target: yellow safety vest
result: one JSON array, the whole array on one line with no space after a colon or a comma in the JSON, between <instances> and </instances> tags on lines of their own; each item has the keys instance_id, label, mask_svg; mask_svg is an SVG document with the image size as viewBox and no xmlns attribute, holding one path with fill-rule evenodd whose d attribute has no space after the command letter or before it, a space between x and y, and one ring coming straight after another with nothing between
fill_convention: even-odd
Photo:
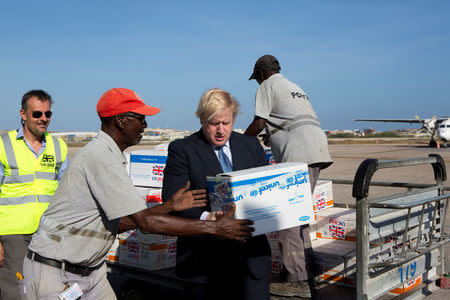
<instances>
[{"instance_id":1,"label":"yellow safety vest","mask_svg":"<svg viewBox=\"0 0 450 300\"><path fill-rule=\"evenodd\" d=\"M40 218L47 208L52 197L58 185L58 171L62 163L66 159L67 153L67 146L63 140L52 137L49 133L45 133L46 145L45 150L36 158L35 154L30 150L26 144L24 139L16 139L18 132L14 130L0 136L0 161L4 167L4 177L0 193L0 235L21 234L30 234L35 232L39 225Z\"/></svg>"}]
</instances>

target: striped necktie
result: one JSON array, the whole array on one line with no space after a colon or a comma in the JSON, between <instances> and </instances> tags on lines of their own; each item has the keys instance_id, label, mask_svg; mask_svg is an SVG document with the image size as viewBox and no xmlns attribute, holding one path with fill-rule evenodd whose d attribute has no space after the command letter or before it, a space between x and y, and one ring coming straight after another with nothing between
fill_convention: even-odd
<instances>
[{"instance_id":1,"label":"striped necktie","mask_svg":"<svg viewBox=\"0 0 450 300\"><path fill-rule=\"evenodd\" d=\"M223 150L223 146L221 147L217 147L218 152L218 156L220 164L224 173L233 171L233 169L232 165L228 157L224 152Z\"/></svg>"}]
</instances>

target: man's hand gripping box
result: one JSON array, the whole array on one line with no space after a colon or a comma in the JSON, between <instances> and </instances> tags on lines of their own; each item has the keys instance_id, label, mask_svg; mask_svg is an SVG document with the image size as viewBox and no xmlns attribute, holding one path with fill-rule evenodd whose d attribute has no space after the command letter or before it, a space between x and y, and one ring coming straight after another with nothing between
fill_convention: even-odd
<instances>
[{"instance_id":1,"label":"man's hand gripping box","mask_svg":"<svg viewBox=\"0 0 450 300\"><path fill-rule=\"evenodd\" d=\"M231 202L236 204L235 219L249 219L255 222L253 236L310 223L314 218L311 197L309 173L307 165L303 163L281 163L272 165L226 173L219 174L215 177L207 177L209 197L212 211L227 211Z\"/></svg>"}]
</instances>

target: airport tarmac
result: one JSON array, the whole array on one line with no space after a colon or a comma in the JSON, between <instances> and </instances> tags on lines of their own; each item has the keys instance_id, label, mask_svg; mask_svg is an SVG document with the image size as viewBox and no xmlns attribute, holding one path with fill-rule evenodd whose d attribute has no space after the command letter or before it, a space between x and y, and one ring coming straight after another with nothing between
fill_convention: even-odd
<instances>
[{"instance_id":1,"label":"airport tarmac","mask_svg":"<svg viewBox=\"0 0 450 300\"><path fill-rule=\"evenodd\" d=\"M357 169L361 163L368 158L374 158L380 160L389 160L425 157L432 153L441 154L446 166L447 172L450 172L450 148L435 149L423 145L383 144L357 145L329 145L329 149L334 162L330 167L321 171L320 178L353 180ZM421 165L390 169L385 169L377 171L372 178L373 181L412 182L415 183L434 183L434 174L431 165ZM319 290L318 299L352 299L355 295L340 287L334 286ZM334 201L338 203L352 204L356 202L352 197L352 185L347 185L333 184ZM369 188L369 197L376 197L403 191L405 189L378 187ZM450 290L440 290L426 298L430 300L443 299L450 299ZM449 272L450 260L448 259L450 255L450 246L447 244L446 253L447 272ZM153 146L138 146L127 149L127 151L139 149L151 149ZM69 156L71 159L80 148L69 148ZM446 231L450 233L449 218L450 214L447 211L446 218ZM444 186L450 187L450 179L444 182ZM294 299L292 298L274 298L272 299ZM347 295L347 297L342 298L343 295Z\"/></svg>"},{"instance_id":2,"label":"airport tarmac","mask_svg":"<svg viewBox=\"0 0 450 300\"><path fill-rule=\"evenodd\" d=\"M450 170L450 148L442 148L440 149L432 148L422 145L403 145L399 144L381 145L372 144L370 145L329 145L329 150L334 162L331 166L326 169L321 171L320 178L339 179L353 180L356 172L359 166L365 159L372 158L380 160L385 160L408 159L420 157L428 157L428 155L433 153L442 156L447 170ZM434 183L434 174L431 165L419 165L399 168L387 169L383 169L376 172L372 178L372 181L389 181L402 182L425 183ZM351 196L351 186L343 185L333 185L334 200L338 203L355 203ZM392 188L381 188L375 187L369 190L369 197L376 196L376 197L391 193L400 189ZM450 187L450 181L448 180L443 184Z\"/></svg>"}]
</instances>

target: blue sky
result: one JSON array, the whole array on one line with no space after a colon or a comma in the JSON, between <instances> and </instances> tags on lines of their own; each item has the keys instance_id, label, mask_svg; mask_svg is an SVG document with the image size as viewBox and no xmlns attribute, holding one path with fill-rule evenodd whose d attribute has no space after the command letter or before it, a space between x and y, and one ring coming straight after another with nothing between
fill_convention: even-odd
<instances>
[{"instance_id":1,"label":"blue sky","mask_svg":"<svg viewBox=\"0 0 450 300\"><path fill-rule=\"evenodd\" d=\"M354 122L353 118L413 118L416 113L422 117L450 115L449 83L450 75L450 2L445 1L142 1L2 1L0 5L0 68L1 108L0 129L10 129L18 127L20 99L27 90L40 88L49 92L55 100L54 115L49 129L56 131L96 131L100 127L95 107L102 93L113 87L125 87L135 90L147 103L162 108L161 114L149 118L149 127L196 129L200 125L194 114L199 97L208 88L219 87L229 91L240 101L242 113L236 120L235 128L246 128L253 118L256 82L247 80L257 58L270 52L280 60L282 74L299 85L308 95L325 129L366 128L372 124ZM374 124L377 129L406 126Z\"/></svg>"}]
</instances>

